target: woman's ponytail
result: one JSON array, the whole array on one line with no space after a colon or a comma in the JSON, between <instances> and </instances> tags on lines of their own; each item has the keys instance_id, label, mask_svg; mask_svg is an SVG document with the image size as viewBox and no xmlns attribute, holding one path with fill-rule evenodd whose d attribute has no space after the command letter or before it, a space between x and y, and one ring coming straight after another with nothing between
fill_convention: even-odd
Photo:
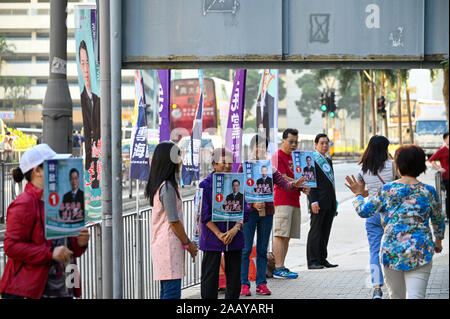
<instances>
[{"instance_id":1,"label":"woman's ponytail","mask_svg":"<svg viewBox=\"0 0 450 319\"><path fill-rule=\"evenodd\" d=\"M13 178L16 183L21 183L25 177L20 167L16 167L18 168L13 169L12 174Z\"/></svg>"}]
</instances>

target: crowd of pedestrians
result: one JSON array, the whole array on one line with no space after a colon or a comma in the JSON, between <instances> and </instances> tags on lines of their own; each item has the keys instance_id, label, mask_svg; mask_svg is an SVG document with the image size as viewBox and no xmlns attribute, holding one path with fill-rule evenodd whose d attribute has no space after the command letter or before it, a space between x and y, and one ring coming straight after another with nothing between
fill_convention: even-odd
<instances>
[{"instance_id":1,"label":"crowd of pedestrians","mask_svg":"<svg viewBox=\"0 0 450 319\"><path fill-rule=\"evenodd\" d=\"M223 258L225 265L226 286L225 299L234 299L251 295L249 272L250 257L256 237L256 294L271 295L266 278L270 237L273 232L273 252L275 259L274 278L295 279L299 275L286 267L285 262L291 238L300 238L301 219L300 202L301 191L307 196L310 227L307 239L306 252L308 268L314 270L339 266L329 262L327 248L334 219L338 213L333 163L328 155L330 140L326 134L318 134L314 140L317 188L306 187L306 177L295 179L292 152L298 148L298 130L288 128L283 134L281 148L271 156L274 191L274 202L248 203L244 200L244 219L237 222L212 222L213 174L231 172L233 167L233 153L225 148L216 148L212 155L213 171L198 185L203 191L201 210L199 247L190 240L184 227L183 208L178 182L181 165L181 151L173 142L161 142L155 149L145 194L152 207L152 224L151 247L154 279L161 282L161 299L181 299L181 283L185 273L185 252L195 259L199 250L203 251L201 270L201 298L217 300L219 288L219 272ZM400 147L393 158L388 152L389 140L383 136L373 136L360 160L361 169L357 176L347 176L345 185L355 194L354 205L356 213L366 221L374 299L382 298L381 286L386 285L391 298L424 298L434 253L441 253L446 221L441 213L441 203L434 187L423 183L416 178L426 171L426 155L419 146L409 145ZM71 298L81 296L79 282L68 288L63 275L65 266L76 263L76 258L82 255L88 246L90 232L84 227L78 235L67 240L46 240L43 216L44 161L58 155L45 144L39 144L26 151L13 174L15 182L27 181L24 192L8 207L7 224L4 246L8 261L0 283L1 298ZM448 132L444 136L445 146L429 159L433 166L441 172L448 194ZM268 140L261 135L255 135L250 142L250 160L268 160ZM242 164L238 172L244 172Z\"/></svg>"}]
</instances>

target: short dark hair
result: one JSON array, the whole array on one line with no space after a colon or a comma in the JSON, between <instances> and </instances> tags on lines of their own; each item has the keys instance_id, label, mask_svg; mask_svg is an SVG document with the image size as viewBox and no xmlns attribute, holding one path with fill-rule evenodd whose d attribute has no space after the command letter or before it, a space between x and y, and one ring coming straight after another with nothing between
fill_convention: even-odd
<instances>
[{"instance_id":1,"label":"short dark hair","mask_svg":"<svg viewBox=\"0 0 450 319\"><path fill-rule=\"evenodd\" d=\"M444 140L449 136L449 132L447 132L443 134L443 138Z\"/></svg>"},{"instance_id":2,"label":"short dark hair","mask_svg":"<svg viewBox=\"0 0 450 319\"><path fill-rule=\"evenodd\" d=\"M86 51L86 53L88 61L89 61L89 57L86 43L83 39L80 43L79 48L79 52L78 52L80 56L80 50L82 49Z\"/></svg>"},{"instance_id":3,"label":"short dark hair","mask_svg":"<svg viewBox=\"0 0 450 319\"><path fill-rule=\"evenodd\" d=\"M265 143L266 149L268 146L268 139L265 137L259 134L256 134L252 139L250 143L250 149L252 149L257 145L264 143Z\"/></svg>"},{"instance_id":4,"label":"short dark hair","mask_svg":"<svg viewBox=\"0 0 450 319\"><path fill-rule=\"evenodd\" d=\"M287 129L283 132L282 138L285 139L287 139L289 134L290 134L294 136L298 136L298 130L296 129L289 128Z\"/></svg>"},{"instance_id":5,"label":"short dark hair","mask_svg":"<svg viewBox=\"0 0 450 319\"><path fill-rule=\"evenodd\" d=\"M73 168L70 170L69 177L70 179L72 174L72 173L76 172L78 177L79 177L79 173L77 169Z\"/></svg>"},{"instance_id":6,"label":"short dark hair","mask_svg":"<svg viewBox=\"0 0 450 319\"><path fill-rule=\"evenodd\" d=\"M329 142L329 138L326 134L322 133L320 133L316 135L315 140L315 144L317 144L319 142L320 138L324 138L324 137L328 139Z\"/></svg>"},{"instance_id":7,"label":"short dark hair","mask_svg":"<svg viewBox=\"0 0 450 319\"><path fill-rule=\"evenodd\" d=\"M236 181L240 186L240 181L236 179L232 181L232 184L233 186Z\"/></svg>"},{"instance_id":8,"label":"short dark hair","mask_svg":"<svg viewBox=\"0 0 450 319\"><path fill-rule=\"evenodd\" d=\"M397 149L394 157L395 163L401 175L404 176L416 177L425 172L427 168L426 165L426 155L422 148L416 145L404 145Z\"/></svg>"},{"instance_id":9,"label":"short dark hair","mask_svg":"<svg viewBox=\"0 0 450 319\"><path fill-rule=\"evenodd\" d=\"M313 159L309 156L307 156L306 159L309 159L307 158L311 159Z\"/></svg>"}]
</instances>

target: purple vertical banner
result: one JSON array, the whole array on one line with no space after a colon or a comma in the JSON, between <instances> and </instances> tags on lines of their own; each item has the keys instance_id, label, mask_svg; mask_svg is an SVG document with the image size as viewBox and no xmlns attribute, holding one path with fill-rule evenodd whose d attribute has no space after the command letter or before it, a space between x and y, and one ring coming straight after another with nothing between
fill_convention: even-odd
<instances>
[{"instance_id":1,"label":"purple vertical banner","mask_svg":"<svg viewBox=\"0 0 450 319\"><path fill-rule=\"evenodd\" d=\"M159 129L160 142L166 141L170 141L170 69L168 70L158 70L158 75L160 80L159 93L159 123L160 131Z\"/></svg>"},{"instance_id":2,"label":"purple vertical banner","mask_svg":"<svg viewBox=\"0 0 450 319\"><path fill-rule=\"evenodd\" d=\"M237 172L240 164L242 161L242 139L243 121L244 111L245 95L246 73L246 69L238 69L236 71L230 105L227 129L226 134L226 139L225 143L227 148L233 152L233 168L232 172Z\"/></svg>"}]
</instances>

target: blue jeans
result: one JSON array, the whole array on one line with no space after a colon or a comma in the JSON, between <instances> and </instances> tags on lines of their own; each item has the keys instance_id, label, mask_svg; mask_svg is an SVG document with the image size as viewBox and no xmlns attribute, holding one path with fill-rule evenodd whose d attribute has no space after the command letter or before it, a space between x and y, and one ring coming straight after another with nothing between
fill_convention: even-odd
<instances>
[{"instance_id":1,"label":"blue jeans","mask_svg":"<svg viewBox=\"0 0 450 319\"><path fill-rule=\"evenodd\" d=\"M380 263L380 254L381 240L384 233L383 228L381 224L381 218L379 213L366 219L366 228L370 251L370 266L373 286L381 286L384 284L384 280Z\"/></svg>"},{"instance_id":2,"label":"blue jeans","mask_svg":"<svg viewBox=\"0 0 450 319\"><path fill-rule=\"evenodd\" d=\"M273 215L268 215L260 217L257 210L253 210L250 214L248 222L244 223L243 229L245 241L245 247L242 252L241 275L241 284L250 285L250 282L248 277L249 273L249 258L251 254L255 232L257 233L256 254L257 255L256 262L256 285L258 286L267 283L266 278L266 269L268 260L267 257L267 250L273 223Z\"/></svg>"},{"instance_id":3,"label":"blue jeans","mask_svg":"<svg viewBox=\"0 0 450 319\"><path fill-rule=\"evenodd\" d=\"M161 288L160 291L160 299L180 299L181 297L181 279L175 279L173 280L161 280L160 283Z\"/></svg>"}]
</instances>

